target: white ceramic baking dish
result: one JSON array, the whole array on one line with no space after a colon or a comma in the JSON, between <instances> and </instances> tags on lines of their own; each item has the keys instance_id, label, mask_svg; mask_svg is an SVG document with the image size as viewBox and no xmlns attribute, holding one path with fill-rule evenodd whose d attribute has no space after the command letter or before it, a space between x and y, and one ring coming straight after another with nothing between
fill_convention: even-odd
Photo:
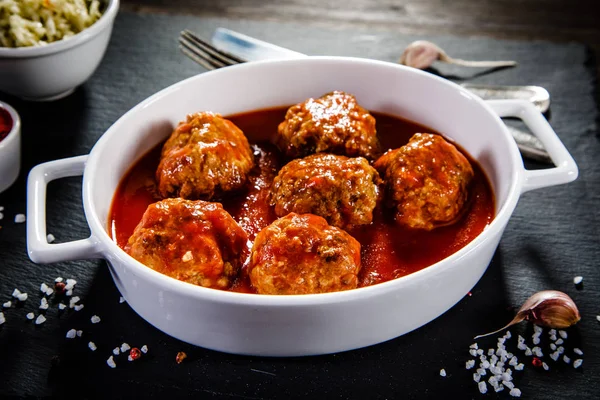
<instances>
[{"instance_id":1,"label":"white ceramic baking dish","mask_svg":"<svg viewBox=\"0 0 600 400\"><path fill-rule=\"evenodd\" d=\"M428 73L390 63L361 59L325 57L248 63L202 74L176 84L150 97L124 115L101 137L89 155L54 161L39 165L30 172L28 184L28 251L33 262L45 263L90 258L106 258L116 285L131 307L148 322L171 336L199 346L231 353L271 356L313 355L343 351L376 344L412 331L439 316L464 297L484 273L521 194L532 189L565 183L576 179L578 172L575 162L542 115L529 103L522 101L483 101L457 85ZM414 274L374 286L336 293L292 296L276 296L234 293L194 286L163 275L146 267L129 256L112 241L107 230L110 206L119 181L134 162L168 135L173 127L189 113L207 109L225 115L296 103L333 90L343 90L356 95L360 103L368 109L400 116L435 129L458 143L481 164L490 179L496 198L496 215L492 223L473 241L455 254ZM83 204L92 235L88 238L63 244L50 244L46 242L45 201L47 183L55 179L83 174ZM531 171L525 169L517 147L499 116L520 117L545 145L557 167Z\"/></svg>"}]
</instances>

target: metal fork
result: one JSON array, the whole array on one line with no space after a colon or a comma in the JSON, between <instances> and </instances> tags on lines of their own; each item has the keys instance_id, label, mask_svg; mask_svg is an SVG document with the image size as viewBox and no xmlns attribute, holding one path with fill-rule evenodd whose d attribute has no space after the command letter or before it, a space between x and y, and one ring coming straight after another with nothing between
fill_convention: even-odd
<instances>
[{"instance_id":1,"label":"metal fork","mask_svg":"<svg viewBox=\"0 0 600 400\"><path fill-rule=\"evenodd\" d=\"M221 50L202 39L189 30L185 30L180 33L179 42L181 51L192 60L209 70L217 69L245 62L247 61L228 52ZM506 125L515 140L522 155L529 159L551 164L553 163L551 159L541 143L535 136L528 132Z\"/></svg>"},{"instance_id":2,"label":"metal fork","mask_svg":"<svg viewBox=\"0 0 600 400\"><path fill-rule=\"evenodd\" d=\"M218 49L188 30L185 30L180 33L179 41L180 45L179 47L182 52L191 59L209 70L217 69L237 64L246 62L246 61L234 55Z\"/></svg>"}]
</instances>

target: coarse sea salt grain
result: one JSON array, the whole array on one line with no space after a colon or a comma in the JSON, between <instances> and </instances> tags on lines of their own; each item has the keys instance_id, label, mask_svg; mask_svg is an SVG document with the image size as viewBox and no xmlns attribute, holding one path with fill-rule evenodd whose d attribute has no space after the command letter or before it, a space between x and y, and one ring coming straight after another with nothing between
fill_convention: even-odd
<instances>
[{"instance_id":1,"label":"coarse sea salt grain","mask_svg":"<svg viewBox=\"0 0 600 400\"><path fill-rule=\"evenodd\" d=\"M0 312L0 325L4 324L6 321L5 317L3 313L4 312Z\"/></svg>"},{"instance_id":2,"label":"coarse sea salt grain","mask_svg":"<svg viewBox=\"0 0 600 400\"><path fill-rule=\"evenodd\" d=\"M551 343L550 346L550 347L552 350L556 350L557 348L557 347L555 343Z\"/></svg>"},{"instance_id":3,"label":"coarse sea salt grain","mask_svg":"<svg viewBox=\"0 0 600 400\"><path fill-rule=\"evenodd\" d=\"M439 373L441 377L446 377L447 374L446 373L445 369L441 369ZM129 358L128 356L129 361L133 361L133 360L130 355Z\"/></svg>"},{"instance_id":4,"label":"coarse sea salt grain","mask_svg":"<svg viewBox=\"0 0 600 400\"><path fill-rule=\"evenodd\" d=\"M127 343L123 343L120 348L121 352L124 352L130 349L131 348L129 344Z\"/></svg>"},{"instance_id":5,"label":"coarse sea salt grain","mask_svg":"<svg viewBox=\"0 0 600 400\"><path fill-rule=\"evenodd\" d=\"M6 308L10 308L12 306L12 302L10 301L6 301L8 302L3 303L3 307Z\"/></svg>"},{"instance_id":6,"label":"coarse sea salt grain","mask_svg":"<svg viewBox=\"0 0 600 400\"><path fill-rule=\"evenodd\" d=\"M75 305L74 308L75 311L79 311L84 308L84 305L82 304L78 304L80 305Z\"/></svg>"},{"instance_id":7,"label":"coarse sea salt grain","mask_svg":"<svg viewBox=\"0 0 600 400\"><path fill-rule=\"evenodd\" d=\"M119 303L124 303L125 301L124 297L122 295L119 300Z\"/></svg>"},{"instance_id":8,"label":"coarse sea salt grain","mask_svg":"<svg viewBox=\"0 0 600 400\"><path fill-rule=\"evenodd\" d=\"M481 394L483 394L487 393L487 386L485 381L480 381L478 384L478 388Z\"/></svg>"},{"instance_id":9,"label":"coarse sea salt grain","mask_svg":"<svg viewBox=\"0 0 600 400\"><path fill-rule=\"evenodd\" d=\"M581 351L579 348L574 348L573 351L574 353L579 355L583 355L582 349Z\"/></svg>"},{"instance_id":10,"label":"coarse sea salt grain","mask_svg":"<svg viewBox=\"0 0 600 400\"><path fill-rule=\"evenodd\" d=\"M550 354L550 358L555 361L557 361L557 359L558 359L560 355L556 352L554 352Z\"/></svg>"},{"instance_id":11,"label":"coarse sea salt grain","mask_svg":"<svg viewBox=\"0 0 600 400\"><path fill-rule=\"evenodd\" d=\"M94 342L90 341L88 344L88 346L91 351L95 351L97 348L97 347Z\"/></svg>"},{"instance_id":12,"label":"coarse sea salt grain","mask_svg":"<svg viewBox=\"0 0 600 400\"><path fill-rule=\"evenodd\" d=\"M446 375L445 370L442 369L440 372L440 376L443 376L445 377ZM130 355L128 355L128 361L134 361L133 357ZM442 371L443 371L443 375L442 375Z\"/></svg>"},{"instance_id":13,"label":"coarse sea salt grain","mask_svg":"<svg viewBox=\"0 0 600 400\"><path fill-rule=\"evenodd\" d=\"M577 285L581 284L583 280L583 277L581 276L575 276L573 280L574 284Z\"/></svg>"},{"instance_id":14,"label":"coarse sea salt grain","mask_svg":"<svg viewBox=\"0 0 600 400\"><path fill-rule=\"evenodd\" d=\"M557 345L562 345L564 342L565 341L561 338L560 338L556 340L555 343Z\"/></svg>"},{"instance_id":15,"label":"coarse sea salt grain","mask_svg":"<svg viewBox=\"0 0 600 400\"><path fill-rule=\"evenodd\" d=\"M142 353L146 354L148 351L148 347L147 345L143 345L140 350L141 350Z\"/></svg>"},{"instance_id":16,"label":"coarse sea salt grain","mask_svg":"<svg viewBox=\"0 0 600 400\"><path fill-rule=\"evenodd\" d=\"M479 382L481 379L481 375L477 373L473 373L473 379L475 382Z\"/></svg>"},{"instance_id":17,"label":"coarse sea salt grain","mask_svg":"<svg viewBox=\"0 0 600 400\"><path fill-rule=\"evenodd\" d=\"M521 392L518 388L514 388L510 390L509 394L513 397L519 397L521 396Z\"/></svg>"},{"instance_id":18,"label":"coarse sea salt grain","mask_svg":"<svg viewBox=\"0 0 600 400\"><path fill-rule=\"evenodd\" d=\"M524 369L524 364L522 363L517 364L514 368L516 370L520 371Z\"/></svg>"},{"instance_id":19,"label":"coarse sea salt grain","mask_svg":"<svg viewBox=\"0 0 600 400\"><path fill-rule=\"evenodd\" d=\"M54 235L50 234L47 234L47 242L50 243L54 242L55 240L55 239Z\"/></svg>"},{"instance_id":20,"label":"coarse sea salt grain","mask_svg":"<svg viewBox=\"0 0 600 400\"><path fill-rule=\"evenodd\" d=\"M91 317L91 323L96 324L100 322L101 320L99 316L95 315Z\"/></svg>"},{"instance_id":21,"label":"coarse sea salt grain","mask_svg":"<svg viewBox=\"0 0 600 400\"><path fill-rule=\"evenodd\" d=\"M474 360L470 360L466 362L466 369L471 369L475 366L475 362Z\"/></svg>"},{"instance_id":22,"label":"coarse sea salt grain","mask_svg":"<svg viewBox=\"0 0 600 400\"><path fill-rule=\"evenodd\" d=\"M46 320L45 316L41 314L40 314L35 321L35 324L38 325L43 324Z\"/></svg>"},{"instance_id":23,"label":"coarse sea salt grain","mask_svg":"<svg viewBox=\"0 0 600 400\"><path fill-rule=\"evenodd\" d=\"M62 303L60 303L59 302L58 307L60 310L64 310L66 307L66 305Z\"/></svg>"},{"instance_id":24,"label":"coarse sea salt grain","mask_svg":"<svg viewBox=\"0 0 600 400\"><path fill-rule=\"evenodd\" d=\"M76 304L76 303L80 301L80 297L78 296L74 296L70 299L69 303L69 307L73 309Z\"/></svg>"},{"instance_id":25,"label":"coarse sea salt grain","mask_svg":"<svg viewBox=\"0 0 600 400\"><path fill-rule=\"evenodd\" d=\"M597 315L596 318L599 323L600 321L600 315Z\"/></svg>"},{"instance_id":26,"label":"coarse sea salt grain","mask_svg":"<svg viewBox=\"0 0 600 400\"><path fill-rule=\"evenodd\" d=\"M23 214L16 214L14 220L15 223L24 223L26 220L26 216Z\"/></svg>"},{"instance_id":27,"label":"coarse sea salt grain","mask_svg":"<svg viewBox=\"0 0 600 400\"><path fill-rule=\"evenodd\" d=\"M542 365L544 370L548 371L550 369L547 363L543 362Z\"/></svg>"},{"instance_id":28,"label":"coarse sea salt grain","mask_svg":"<svg viewBox=\"0 0 600 400\"><path fill-rule=\"evenodd\" d=\"M82 330L77 330L76 333L77 336L80 337L82 336L83 332Z\"/></svg>"},{"instance_id":29,"label":"coarse sea salt grain","mask_svg":"<svg viewBox=\"0 0 600 400\"><path fill-rule=\"evenodd\" d=\"M77 333L78 332L74 329L70 329L66 334L66 338L72 339L76 337Z\"/></svg>"},{"instance_id":30,"label":"coarse sea salt grain","mask_svg":"<svg viewBox=\"0 0 600 400\"><path fill-rule=\"evenodd\" d=\"M66 285L70 285L73 286L77 284L77 281L75 279L69 278L66 281Z\"/></svg>"},{"instance_id":31,"label":"coarse sea salt grain","mask_svg":"<svg viewBox=\"0 0 600 400\"><path fill-rule=\"evenodd\" d=\"M476 349L477 351L478 347L478 344L476 343L474 343L469 346L471 349Z\"/></svg>"},{"instance_id":32,"label":"coarse sea salt grain","mask_svg":"<svg viewBox=\"0 0 600 400\"><path fill-rule=\"evenodd\" d=\"M62 277L58 277L55 279L55 283L58 283L63 281L63 278Z\"/></svg>"},{"instance_id":33,"label":"coarse sea salt grain","mask_svg":"<svg viewBox=\"0 0 600 400\"><path fill-rule=\"evenodd\" d=\"M113 352L114 355L119 355L120 353L119 347L115 347L117 348L114 348L112 352Z\"/></svg>"},{"instance_id":34,"label":"coarse sea salt grain","mask_svg":"<svg viewBox=\"0 0 600 400\"><path fill-rule=\"evenodd\" d=\"M485 376L487 374L485 369L484 368L480 368L475 371L481 376Z\"/></svg>"},{"instance_id":35,"label":"coarse sea salt grain","mask_svg":"<svg viewBox=\"0 0 600 400\"><path fill-rule=\"evenodd\" d=\"M54 292L55 291L51 288L48 288L48 289L45 293L46 296L51 296Z\"/></svg>"},{"instance_id":36,"label":"coarse sea salt grain","mask_svg":"<svg viewBox=\"0 0 600 400\"><path fill-rule=\"evenodd\" d=\"M532 341L534 345L539 345L540 343L540 338L538 337L534 337Z\"/></svg>"},{"instance_id":37,"label":"coarse sea salt grain","mask_svg":"<svg viewBox=\"0 0 600 400\"><path fill-rule=\"evenodd\" d=\"M533 354L532 350L528 347L526 347L525 351L525 355L527 356L531 356Z\"/></svg>"},{"instance_id":38,"label":"coarse sea salt grain","mask_svg":"<svg viewBox=\"0 0 600 400\"><path fill-rule=\"evenodd\" d=\"M563 357L563 361L568 364L569 364L571 360L568 356L564 355Z\"/></svg>"},{"instance_id":39,"label":"coarse sea salt grain","mask_svg":"<svg viewBox=\"0 0 600 400\"><path fill-rule=\"evenodd\" d=\"M34 313L32 312L31 312L27 314L26 317L29 320L33 320L35 317Z\"/></svg>"},{"instance_id":40,"label":"coarse sea salt grain","mask_svg":"<svg viewBox=\"0 0 600 400\"><path fill-rule=\"evenodd\" d=\"M563 330L559 330L558 332L562 339L566 339L568 336L567 332Z\"/></svg>"},{"instance_id":41,"label":"coarse sea salt grain","mask_svg":"<svg viewBox=\"0 0 600 400\"><path fill-rule=\"evenodd\" d=\"M107 362L106 360L108 366L112 368L116 368L116 364L113 358L113 356L110 356L107 360Z\"/></svg>"},{"instance_id":42,"label":"coarse sea salt grain","mask_svg":"<svg viewBox=\"0 0 600 400\"><path fill-rule=\"evenodd\" d=\"M43 297L40 302L40 304L39 309L46 310L47 310L49 305L47 299L44 297Z\"/></svg>"},{"instance_id":43,"label":"coarse sea salt grain","mask_svg":"<svg viewBox=\"0 0 600 400\"><path fill-rule=\"evenodd\" d=\"M40 287L40 291L45 293L48 288L48 287L46 283L42 283Z\"/></svg>"},{"instance_id":44,"label":"coarse sea salt grain","mask_svg":"<svg viewBox=\"0 0 600 400\"><path fill-rule=\"evenodd\" d=\"M26 301L28 297L28 294L26 293L22 293L17 296L17 299L22 302Z\"/></svg>"},{"instance_id":45,"label":"coarse sea salt grain","mask_svg":"<svg viewBox=\"0 0 600 400\"><path fill-rule=\"evenodd\" d=\"M477 356L477 351L474 349L470 349L469 352L470 355L474 357Z\"/></svg>"},{"instance_id":46,"label":"coarse sea salt grain","mask_svg":"<svg viewBox=\"0 0 600 400\"><path fill-rule=\"evenodd\" d=\"M506 387L510 389L513 389L514 387L514 383L511 381L502 381L502 384Z\"/></svg>"},{"instance_id":47,"label":"coarse sea salt grain","mask_svg":"<svg viewBox=\"0 0 600 400\"><path fill-rule=\"evenodd\" d=\"M72 296L73 292L73 290L71 289L67 290L66 289L65 295L68 296Z\"/></svg>"},{"instance_id":48,"label":"coarse sea salt grain","mask_svg":"<svg viewBox=\"0 0 600 400\"><path fill-rule=\"evenodd\" d=\"M583 361L582 359L576 359L573 363L573 367L575 368L579 368L582 365Z\"/></svg>"}]
</instances>

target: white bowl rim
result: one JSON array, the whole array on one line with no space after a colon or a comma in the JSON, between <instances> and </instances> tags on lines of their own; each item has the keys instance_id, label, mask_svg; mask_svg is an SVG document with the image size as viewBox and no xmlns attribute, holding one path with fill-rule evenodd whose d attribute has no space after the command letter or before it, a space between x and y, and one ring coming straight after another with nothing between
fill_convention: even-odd
<instances>
[{"instance_id":1,"label":"white bowl rim","mask_svg":"<svg viewBox=\"0 0 600 400\"><path fill-rule=\"evenodd\" d=\"M206 300L219 303L277 307L300 307L311 305L338 303L358 300L397 290L415 280L426 280L428 276L436 274L448 268L458 259L480 248L493 234L502 230L510 218L517 204L524 179L523 172L523 161L516 145L507 129L495 112L480 98L453 82L424 71L389 62L362 58L331 56L309 56L301 59L269 60L240 64L222 69L201 73L176 83L157 92L136 105L117 120L94 145L85 167L83 190L84 209L92 234L100 244L100 253L107 259L106 253L114 255L136 274L153 281L159 280L164 290L176 291L182 295L201 300ZM408 70L412 73L425 76L457 90L463 95L472 99L490 114L496 117L509 144L509 159L514 168L510 180L510 187L505 201L490 224L474 239L458 251L432 265L405 276L377 284L345 291L317 294L291 295L271 295L226 291L194 285L162 274L144 265L130 256L114 242L107 232L107 221L101 222L95 211L94 200L90 195L94 183L88 171L89 166L94 167L96 156L128 117L141 109L171 93L179 90L193 80L202 79L209 74L214 75L239 70L258 68L271 64L310 64L315 62L354 63L371 64Z\"/></svg>"},{"instance_id":2,"label":"white bowl rim","mask_svg":"<svg viewBox=\"0 0 600 400\"><path fill-rule=\"evenodd\" d=\"M0 155L5 147L9 149L9 144L13 141L17 139L21 129L21 120L19 115L15 109L10 105L4 102L0 101L0 108L6 110L11 117L12 121L12 125L11 129L8 134L4 139L0 140Z\"/></svg>"},{"instance_id":3,"label":"white bowl rim","mask_svg":"<svg viewBox=\"0 0 600 400\"><path fill-rule=\"evenodd\" d=\"M46 45L40 46L18 47L14 48L0 47L0 58L18 58L37 57L64 51L84 43L96 36L112 23L118 11L120 0L108 0L108 4L106 9L98 21L89 27L71 37L53 42Z\"/></svg>"}]
</instances>

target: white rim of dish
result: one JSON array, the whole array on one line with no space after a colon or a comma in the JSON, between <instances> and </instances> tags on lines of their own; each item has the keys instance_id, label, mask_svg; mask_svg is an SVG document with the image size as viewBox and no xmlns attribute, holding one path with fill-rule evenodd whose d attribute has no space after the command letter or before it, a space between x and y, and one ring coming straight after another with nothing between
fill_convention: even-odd
<instances>
[{"instance_id":1,"label":"white rim of dish","mask_svg":"<svg viewBox=\"0 0 600 400\"><path fill-rule=\"evenodd\" d=\"M119 0L108 0L108 4L106 9L98 21L89 27L71 37L53 42L42 46L20 47L12 48L0 47L0 58L20 58L35 57L64 51L71 48L79 45L91 39L97 35L113 22L119 8Z\"/></svg>"},{"instance_id":2,"label":"white rim of dish","mask_svg":"<svg viewBox=\"0 0 600 400\"><path fill-rule=\"evenodd\" d=\"M453 82L420 70L383 61L371 60L349 57L323 56L311 56L306 58L291 60L267 60L241 64L196 75L165 88L147 98L120 117L101 137L94 146L84 171L83 194L84 211L93 237L98 241L100 253L106 259L116 257L130 268L133 274L144 276L153 281L159 281L163 288L194 298L229 304L243 304L257 306L288 307L327 304L362 299L397 290L417 279L426 279L428 275L432 275L442 268L447 268L449 264L480 248L489 237L502 230L510 218L517 204L523 182L522 167L523 162L517 147L506 127L502 128L510 148L509 158L515 168L511 177L510 189L506 199L491 222L481 233L465 246L449 256L429 266L408 275L377 284L339 292L297 295L274 295L232 292L194 285L160 273L146 266L129 255L115 243L108 233L106 225L107 221L101 221L95 211L94 200L90 195L94 183L87 172L88 166L95 163L96 156L119 128L125 118L143 108L178 90L192 80L198 79L201 75L227 73L234 69L250 69L273 63L308 63L318 60L334 62L344 62L351 61L360 63L379 64L383 66L404 69L409 69L412 73L425 75L430 79L434 79L459 91L465 96L471 98L497 119L499 124L503 124L495 112L481 99ZM110 253L114 257L106 257Z\"/></svg>"},{"instance_id":3,"label":"white rim of dish","mask_svg":"<svg viewBox=\"0 0 600 400\"><path fill-rule=\"evenodd\" d=\"M12 141L16 139L20 130L21 124L20 116L14 108L8 104L0 101L0 107L8 112L11 117L12 121L12 125L11 129L8 134L4 139L0 141L0 149L1 151L5 144L6 146Z\"/></svg>"}]
</instances>

